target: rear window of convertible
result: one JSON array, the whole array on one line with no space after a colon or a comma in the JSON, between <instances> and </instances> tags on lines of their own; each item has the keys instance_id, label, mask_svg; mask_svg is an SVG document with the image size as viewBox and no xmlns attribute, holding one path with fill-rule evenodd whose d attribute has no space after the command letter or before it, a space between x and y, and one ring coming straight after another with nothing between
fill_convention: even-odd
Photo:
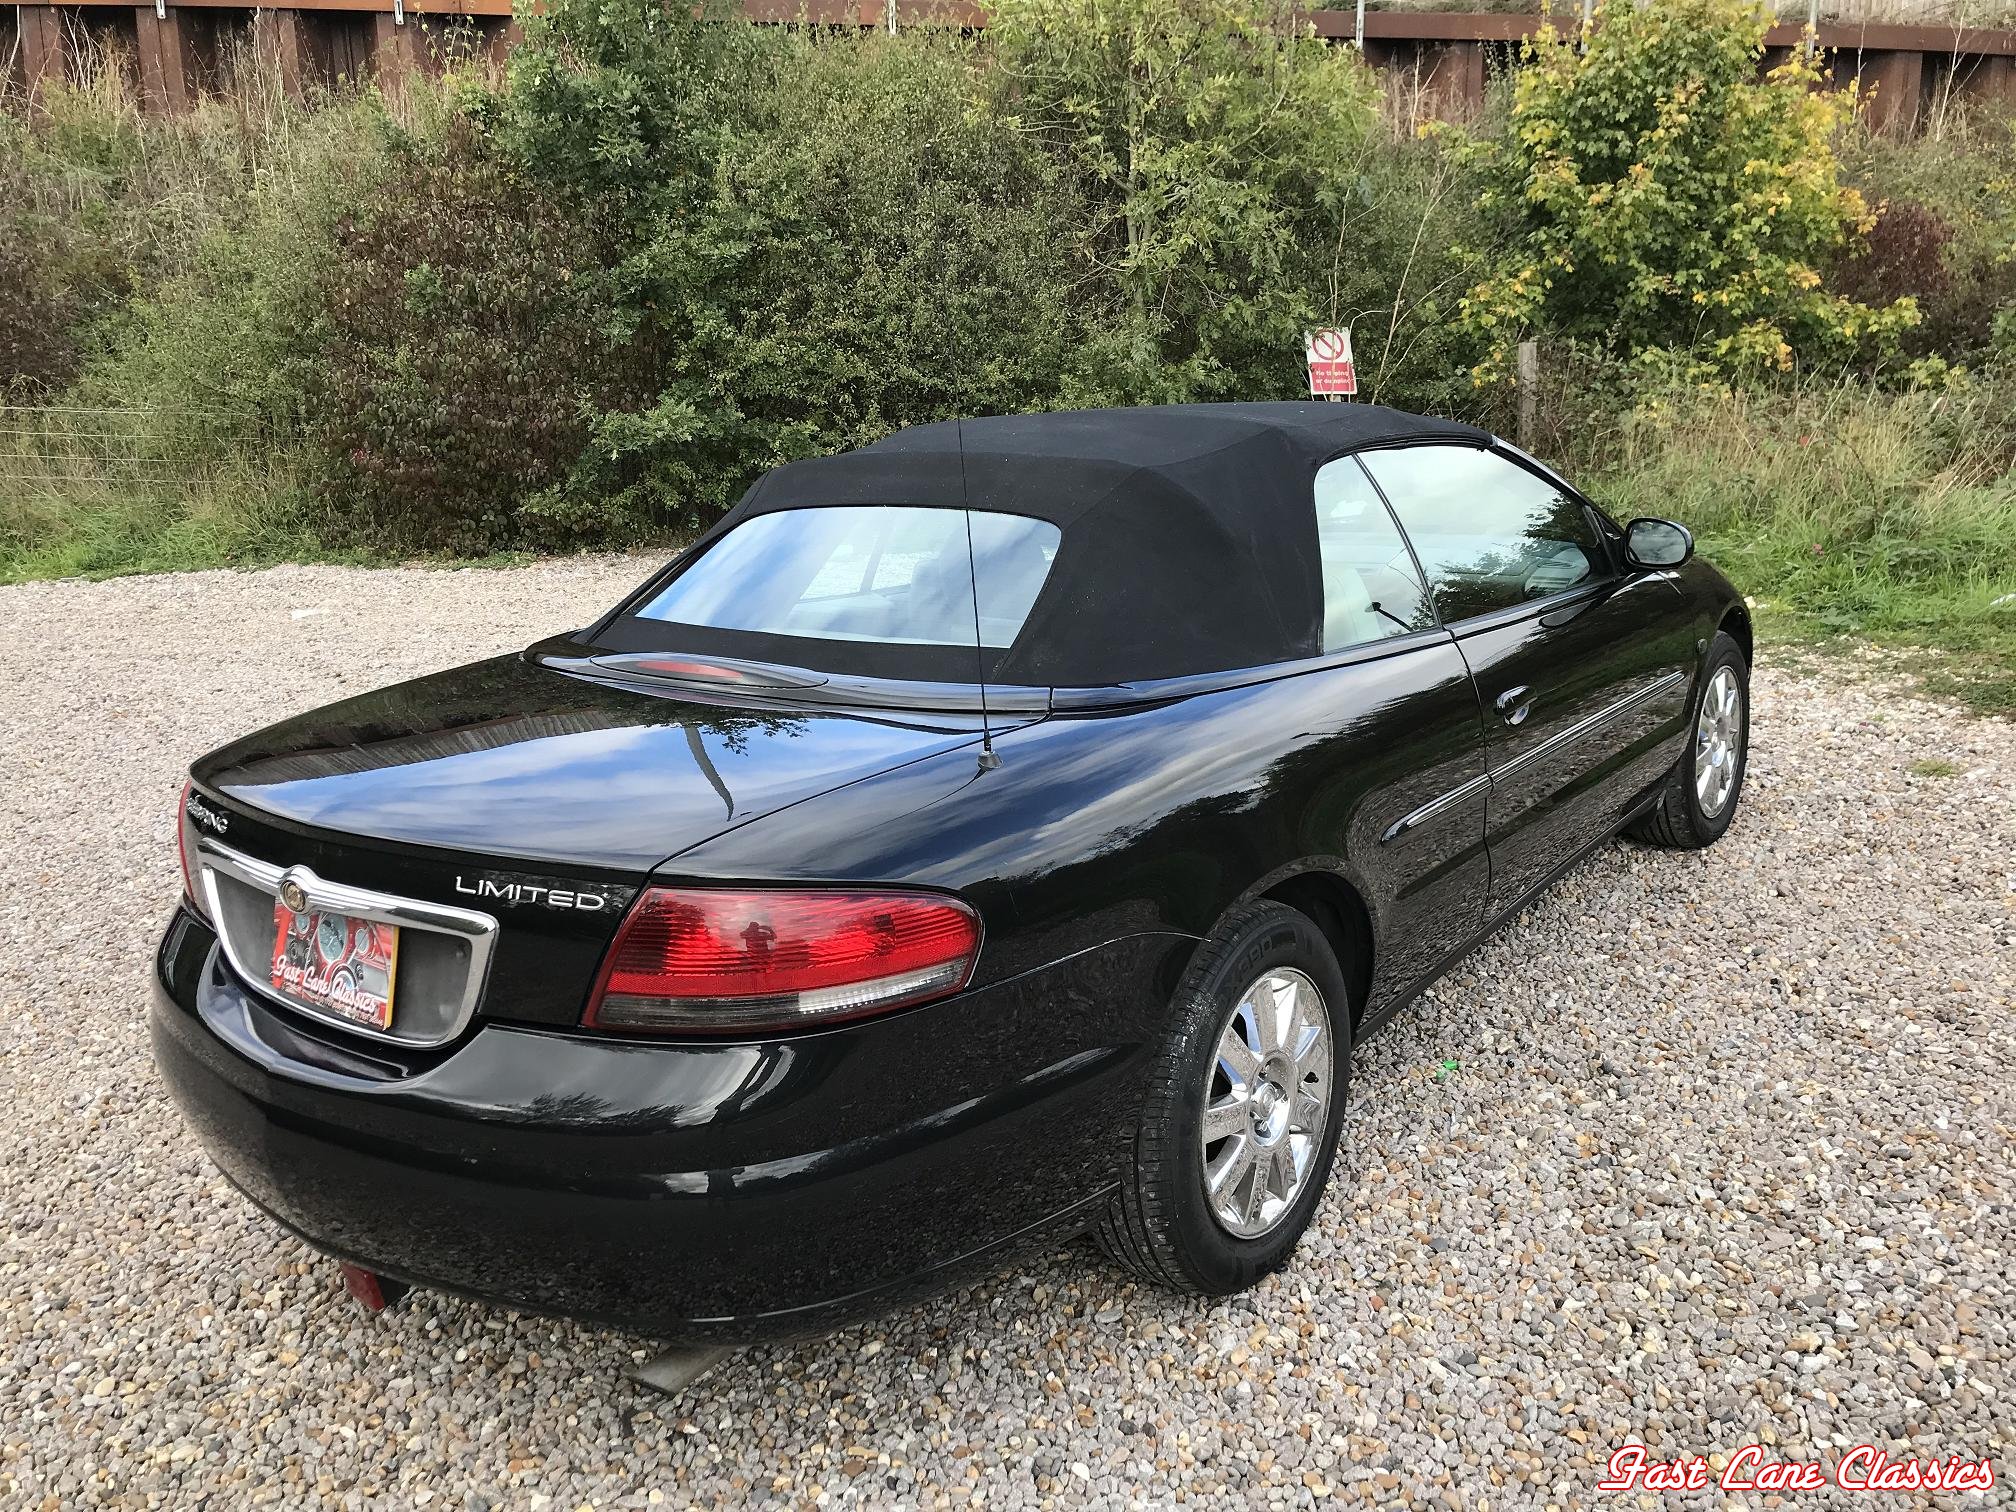
<instances>
[{"instance_id":1,"label":"rear window of convertible","mask_svg":"<svg viewBox=\"0 0 2016 1512\"><path fill-rule=\"evenodd\" d=\"M980 644L990 649L1007 649L1020 632L1055 560L1061 537L1057 525L1024 516L949 508L863 505L791 509L757 515L735 526L633 613L640 620L803 640L969 648L974 644L976 574Z\"/></svg>"}]
</instances>

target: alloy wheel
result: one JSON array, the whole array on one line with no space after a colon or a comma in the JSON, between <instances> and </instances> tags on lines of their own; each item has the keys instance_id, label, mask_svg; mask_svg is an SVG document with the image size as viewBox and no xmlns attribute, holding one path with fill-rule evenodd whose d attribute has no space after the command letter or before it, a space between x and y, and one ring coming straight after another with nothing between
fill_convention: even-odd
<instances>
[{"instance_id":1,"label":"alloy wheel","mask_svg":"<svg viewBox=\"0 0 2016 1512\"><path fill-rule=\"evenodd\" d=\"M1243 991L1219 1038L1216 1056L1207 1074L1201 1136L1203 1181L1208 1207L1219 1226L1241 1238L1259 1238L1277 1226L1299 1198L1315 1161L1329 1116L1334 1067L1329 1022L1320 992L1308 975L1281 966L1265 973Z\"/></svg>"},{"instance_id":2,"label":"alloy wheel","mask_svg":"<svg viewBox=\"0 0 2016 1512\"><path fill-rule=\"evenodd\" d=\"M1712 819L1719 816L1733 792L1740 763L1743 728L1742 692L1733 669L1725 664L1715 672L1703 696L1696 728L1695 780L1697 797L1703 816Z\"/></svg>"}]
</instances>

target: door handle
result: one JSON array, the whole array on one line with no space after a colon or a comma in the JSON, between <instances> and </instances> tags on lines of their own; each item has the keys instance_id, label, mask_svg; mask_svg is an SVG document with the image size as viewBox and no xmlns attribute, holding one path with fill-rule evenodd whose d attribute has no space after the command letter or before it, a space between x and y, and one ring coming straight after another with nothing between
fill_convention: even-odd
<instances>
[{"instance_id":1,"label":"door handle","mask_svg":"<svg viewBox=\"0 0 2016 1512\"><path fill-rule=\"evenodd\" d=\"M1495 700L1494 707L1508 725L1517 726L1524 722L1530 712L1533 700L1529 695L1530 689L1522 685L1504 691Z\"/></svg>"}]
</instances>

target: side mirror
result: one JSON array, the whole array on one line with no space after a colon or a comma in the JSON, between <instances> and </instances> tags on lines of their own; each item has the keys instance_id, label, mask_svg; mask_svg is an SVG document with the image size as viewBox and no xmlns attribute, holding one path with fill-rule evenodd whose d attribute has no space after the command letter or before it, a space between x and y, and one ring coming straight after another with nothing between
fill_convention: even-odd
<instances>
[{"instance_id":1,"label":"side mirror","mask_svg":"<svg viewBox=\"0 0 2016 1512\"><path fill-rule=\"evenodd\" d=\"M1668 570L1682 566L1691 558L1694 550L1694 538L1685 527L1673 521L1654 518L1638 518L1631 521L1625 531L1624 553L1627 566L1638 571Z\"/></svg>"}]
</instances>

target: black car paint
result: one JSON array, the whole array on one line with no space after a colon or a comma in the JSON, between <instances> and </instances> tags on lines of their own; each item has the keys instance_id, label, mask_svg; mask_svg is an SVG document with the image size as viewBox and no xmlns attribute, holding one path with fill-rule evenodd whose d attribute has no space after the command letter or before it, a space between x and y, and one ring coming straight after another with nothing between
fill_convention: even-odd
<instances>
[{"instance_id":1,"label":"black car paint","mask_svg":"<svg viewBox=\"0 0 2016 1512\"><path fill-rule=\"evenodd\" d=\"M1691 695L1691 669L1699 658L1688 603L1662 576L1634 575L1597 584L1540 609L1523 609L1459 627L1458 642L1486 703L1486 746L1492 775L1487 839L1491 860L1493 906L1501 910L1545 881L1587 846L1592 822L1616 822L1671 765L1675 755L1667 739Z\"/></svg>"},{"instance_id":2,"label":"black car paint","mask_svg":"<svg viewBox=\"0 0 2016 1512\"><path fill-rule=\"evenodd\" d=\"M227 818L233 847L358 885L446 903L475 874L621 891L651 882L895 883L956 891L980 912L985 942L972 986L953 999L817 1033L716 1043L620 1040L577 1030L586 992L617 914L508 907L481 1015L461 1042L412 1052L311 1023L246 990L220 961L207 923L182 910L159 955L153 1031L163 1073L227 1176L316 1245L410 1280L697 1342L823 1330L1084 1219L1111 1186L1169 997L1195 943L1233 903L1289 887L1330 901L1329 925L1374 948L1356 1008L1362 1033L1373 1029L1542 883L1610 835L1655 792L1683 748L1695 669L1718 624L1748 625L1726 580L1696 560L1673 572L1625 574L1507 613L1280 668L1065 695L993 722L1000 767L981 770L972 712L900 713L654 683L587 663L593 646L563 641L347 701L226 747L195 765L197 791ZM1531 711L1515 726L1491 706L1509 687L1529 690ZM428 803L411 801L414 769L426 768Z\"/></svg>"},{"instance_id":3,"label":"black car paint","mask_svg":"<svg viewBox=\"0 0 2016 1512\"><path fill-rule=\"evenodd\" d=\"M931 714L687 700L677 684L615 675L561 676L529 654L497 657L349 699L288 719L203 757L192 770L198 784L307 829L471 855L494 855L523 871L527 862L633 875L647 871L692 840L918 756L979 740L980 720L968 712Z\"/></svg>"},{"instance_id":4,"label":"black car paint","mask_svg":"<svg viewBox=\"0 0 2016 1512\"><path fill-rule=\"evenodd\" d=\"M1071 1226L1110 1174L1111 1111L1132 1089L1189 942L1174 935L1138 935L938 1003L810 1036L674 1047L491 1023L425 1071L387 1080L323 1054L324 1035L245 990L218 962L209 930L185 911L164 940L152 1040L164 1078L223 1172L260 1206L321 1248L415 1282L694 1342L818 1331L881 1308L1011 1244Z\"/></svg>"}]
</instances>

